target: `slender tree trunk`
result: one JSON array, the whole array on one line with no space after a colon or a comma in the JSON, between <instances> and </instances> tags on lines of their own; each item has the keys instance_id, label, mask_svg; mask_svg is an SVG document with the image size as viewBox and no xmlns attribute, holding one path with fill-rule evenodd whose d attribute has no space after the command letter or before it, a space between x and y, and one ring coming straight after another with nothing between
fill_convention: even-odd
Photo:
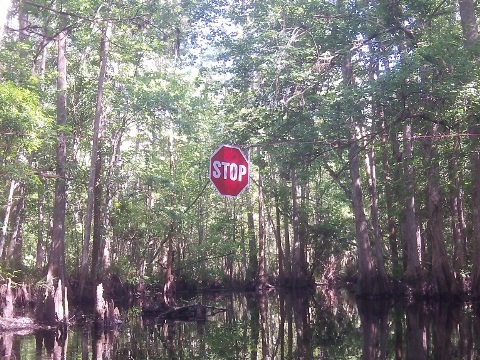
<instances>
[{"instance_id":1,"label":"slender tree trunk","mask_svg":"<svg viewBox=\"0 0 480 360\"><path fill-rule=\"evenodd\" d=\"M258 188L258 243L259 257L258 278L259 282L258 286L263 290L266 286L266 261L265 246L266 236L265 231L264 208L263 189L263 185L262 174L263 168L261 165L259 169ZM261 152L258 147L258 155L261 162Z\"/></svg>"},{"instance_id":2,"label":"slender tree trunk","mask_svg":"<svg viewBox=\"0 0 480 360\"><path fill-rule=\"evenodd\" d=\"M308 260L307 245L309 220L307 210L308 206L308 202L310 197L308 184L303 184L300 188L301 205L299 208L299 230L300 252L301 269L302 277L302 286L308 286L310 283L311 277L309 273Z\"/></svg>"},{"instance_id":3,"label":"slender tree trunk","mask_svg":"<svg viewBox=\"0 0 480 360\"><path fill-rule=\"evenodd\" d=\"M276 189L275 192L275 235L277 251L278 273L278 277L280 284L283 284L285 279L284 268L284 255L282 246L281 235L281 216L279 204L278 192Z\"/></svg>"},{"instance_id":4,"label":"slender tree trunk","mask_svg":"<svg viewBox=\"0 0 480 360\"><path fill-rule=\"evenodd\" d=\"M55 195L54 204L53 222L52 243L52 251L50 259L47 280L53 281L54 277L63 279L64 271L62 262L64 254L65 224L66 208L66 137L64 129L67 123L67 99L66 95L67 87L66 38L67 38L66 31L62 31L58 36L58 46L57 69L58 73L57 82L57 123L59 130L57 136L56 167Z\"/></svg>"},{"instance_id":5,"label":"slender tree trunk","mask_svg":"<svg viewBox=\"0 0 480 360\"><path fill-rule=\"evenodd\" d=\"M14 219L15 219L10 242L9 247L7 253L7 257L10 261L12 268L17 269L22 269L23 266L22 261L23 237L23 226L25 215L25 186L23 183L19 185L18 192L18 199L15 206L14 213Z\"/></svg>"},{"instance_id":6,"label":"slender tree trunk","mask_svg":"<svg viewBox=\"0 0 480 360\"><path fill-rule=\"evenodd\" d=\"M15 180L11 180L8 194L7 203L2 224L2 229L0 235L0 259L3 255L6 241L7 238L8 226L10 222L10 218L13 206L13 198L16 187L17 188L18 184Z\"/></svg>"},{"instance_id":7,"label":"slender tree trunk","mask_svg":"<svg viewBox=\"0 0 480 360\"><path fill-rule=\"evenodd\" d=\"M37 237L36 256L35 269L42 269L43 265L45 253L44 236L43 237L44 229L44 202L45 204L44 192L45 184L43 180L40 185L40 189L38 191L38 207L37 212L38 210L37 216L38 224Z\"/></svg>"},{"instance_id":8,"label":"slender tree trunk","mask_svg":"<svg viewBox=\"0 0 480 360\"><path fill-rule=\"evenodd\" d=\"M455 274L458 280L463 283L463 278L462 273L467 263L467 229L465 215L464 195L463 184L463 169L460 168L459 154L461 150L460 139L456 136L454 139L454 146L452 150L452 154L449 160L450 190L450 200L451 220L454 262L453 265Z\"/></svg>"},{"instance_id":9,"label":"slender tree trunk","mask_svg":"<svg viewBox=\"0 0 480 360\"><path fill-rule=\"evenodd\" d=\"M288 215L288 200L286 197L284 204L283 222L284 244L285 274L285 278L290 282L292 278L292 265L291 267L292 261L291 254L290 231L290 218Z\"/></svg>"},{"instance_id":10,"label":"slender tree trunk","mask_svg":"<svg viewBox=\"0 0 480 360\"><path fill-rule=\"evenodd\" d=\"M355 119L352 115L349 120L350 124L350 144L348 150L348 155L352 192L352 204L355 222L359 268L357 288L359 296L377 295L388 293L388 280L385 275L385 272L382 273L379 268L379 264L375 264L372 256L372 252L368 230L368 223L364 209L362 184L360 172L359 158L360 152L357 136L357 124ZM347 54L344 58L342 66L342 72L344 84L349 87L354 87L354 76L351 58L351 54Z\"/></svg>"},{"instance_id":11,"label":"slender tree trunk","mask_svg":"<svg viewBox=\"0 0 480 360\"><path fill-rule=\"evenodd\" d=\"M291 172L292 188L292 216L293 238L293 245L292 268L292 278L294 287L301 287L303 282L304 278L302 271L302 254L301 250L300 227L300 216L298 200L298 186L297 181L296 172L293 168Z\"/></svg>"},{"instance_id":12,"label":"slender tree trunk","mask_svg":"<svg viewBox=\"0 0 480 360\"><path fill-rule=\"evenodd\" d=\"M421 244L417 235L417 222L415 204L415 193L414 174L413 161L412 136L411 123L406 123L404 129L404 156L405 168L404 172L405 184L405 195L406 201L405 214L406 220L404 234L407 251L407 266L405 276L408 282L417 289L418 292L422 292L421 275Z\"/></svg>"},{"instance_id":13,"label":"slender tree trunk","mask_svg":"<svg viewBox=\"0 0 480 360\"><path fill-rule=\"evenodd\" d=\"M249 248L248 267L246 277L247 282L255 283L259 265L258 263L257 248L257 244L255 230L254 217L251 208L247 214L247 223L249 244Z\"/></svg>"},{"instance_id":14,"label":"slender tree trunk","mask_svg":"<svg viewBox=\"0 0 480 360\"><path fill-rule=\"evenodd\" d=\"M359 168L359 151L356 136L352 135L351 142L349 149L349 155L350 173L352 185L352 199L355 221L359 269L359 274L357 287L359 295L374 295L376 291L374 282L376 277L372 256L368 231L368 223L364 212L360 173Z\"/></svg>"},{"instance_id":15,"label":"slender tree trunk","mask_svg":"<svg viewBox=\"0 0 480 360\"><path fill-rule=\"evenodd\" d=\"M461 184L459 180L459 160L457 155L459 148L459 139L454 137L454 147L449 162L449 181L450 185L449 194L449 200L451 216L450 222L452 230L453 256L453 267L457 279L461 280L461 271L465 265L466 257L466 247L462 246L462 239L461 228L458 217L459 209L458 210L459 202L459 196Z\"/></svg>"},{"instance_id":16,"label":"slender tree trunk","mask_svg":"<svg viewBox=\"0 0 480 360\"><path fill-rule=\"evenodd\" d=\"M66 51L67 35L65 29L58 34L57 79L57 124L58 128L57 139L56 162L56 173L53 218L53 222L51 250L46 281L48 286L44 313L40 315L40 309L37 308L37 314L43 317L43 320L52 323L61 322L66 323L68 316L68 304L65 277L65 229L66 207L66 137L65 130L67 123L67 68ZM62 24L66 24L66 19L63 18Z\"/></svg>"},{"instance_id":17,"label":"slender tree trunk","mask_svg":"<svg viewBox=\"0 0 480 360\"><path fill-rule=\"evenodd\" d=\"M375 146L369 144L365 132L365 127L363 127L364 136L365 141L364 145L367 150L365 158L365 168L368 184L368 188L370 196L370 204L371 224L373 229L375 262L379 273L380 278L386 279L388 278L383 258L383 244L380 226L379 201L379 197L377 185L377 176L376 171L377 167L376 162L376 155ZM375 95L372 100L372 112L376 119L372 119L372 132L374 132L378 126L376 122L380 120L380 124L382 124L383 118L380 105ZM377 56L372 56L369 65L369 79L374 83L379 64L379 60ZM375 52L374 49L370 48L372 54Z\"/></svg>"},{"instance_id":18,"label":"slender tree trunk","mask_svg":"<svg viewBox=\"0 0 480 360\"><path fill-rule=\"evenodd\" d=\"M379 212L379 200L378 196L376 172L375 153L374 147L370 146L367 154L365 158L366 176L367 174L368 185L371 201L371 220L373 229L374 243L374 253L377 270L379 274L379 278L385 281L384 288L389 292L389 287L387 281L388 278L383 258L383 247L380 229Z\"/></svg>"},{"instance_id":19,"label":"slender tree trunk","mask_svg":"<svg viewBox=\"0 0 480 360\"><path fill-rule=\"evenodd\" d=\"M103 124L101 124L99 131L100 131L99 138L99 147L95 164L94 196L93 201L93 223L92 254L91 275L91 279L97 284L103 282L103 272L101 260L101 253L103 238L103 219L102 214L103 192L103 186L101 173L102 171L102 154L103 136L101 135Z\"/></svg>"},{"instance_id":20,"label":"slender tree trunk","mask_svg":"<svg viewBox=\"0 0 480 360\"><path fill-rule=\"evenodd\" d=\"M388 237L390 248L390 252L392 260L392 273L395 275L400 272L400 264L397 240L397 227L393 211L393 198L394 190L392 184L392 178L390 164L387 149L387 137L385 123L382 116L380 127L382 135L381 139L382 157L382 163L385 180L385 199L387 219Z\"/></svg>"},{"instance_id":21,"label":"slender tree trunk","mask_svg":"<svg viewBox=\"0 0 480 360\"><path fill-rule=\"evenodd\" d=\"M471 158L472 170L473 176L472 185L473 212L472 210L472 240L474 245L472 273L472 295L476 298L480 298L480 147L476 138L472 141ZM475 11L475 4L473 0L459 0L458 2L465 47L467 52L474 45L478 44L478 26ZM480 134L480 128L477 114L468 114L469 132L472 134Z\"/></svg>"},{"instance_id":22,"label":"slender tree trunk","mask_svg":"<svg viewBox=\"0 0 480 360\"><path fill-rule=\"evenodd\" d=\"M432 265L431 278L433 286L433 295L446 296L455 296L459 294L459 286L453 274L453 271L449 263L444 243L445 243L443 232L444 227L443 220L442 201L438 181L440 175L438 161L438 156L433 142L433 138L426 139L425 157L427 172L428 214L429 212L429 231L431 239L432 253ZM430 133L431 136L436 136L438 124L433 124Z\"/></svg>"},{"instance_id":23,"label":"slender tree trunk","mask_svg":"<svg viewBox=\"0 0 480 360\"><path fill-rule=\"evenodd\" d=\"M175 281L173 268L174 260L174 245L173 243L176 229L175 226L174 219L171 219L170 221L168 237L168 243L166 271L166 282L164 286L164 296L166 304L173 304L173 296L175 292ZM168 139L169 163L170 170L169 168L171 178L173 179L175 171L174 146L173 126L170 121L168 132L169 130ZM173 208L175 201L173 189L170 194L170 206Z\"/></svg>"},{"instance_id":24,"label":"slender tree trunk","mask_svg":"<svg viewBox=\"0 0 480 360\"><path fill-rule=\"evenodd\" d=\"M472 295L476 298L480 298L480 148L477 144L472 153L471 158L473 173L473 192L472 196L473 200L472 221L473 228L472 239L474 243L473 248L472 284ZM480 127L476 126L469 132L475 131L480 134Z\"/></svg>"},{"instance_id":25,"label":"slender tree trunk","mask_svg":"<svg viewBox=\"0 0 480 360\"><path fill-rule=\"evenodd\" d=\"M106 191L105 202L105 208L102 212L104 216L103 220L104 236L102 256L102 268L107 272L111 264L112 242L112 227L110 215L112 211L115 194L115 181L118 170L118 166L120 158L121 150L120 148L125 125L123 122L121 129L116 131L111 141L112 154L109 163L108 178L105 182Z\"/></svg>"},{"instance_id":26,"label":"slender tree trunk","mask_svg":"<svg viewBox=\"0 0 480 360\"><path fill-rule=\"evenodd\" d=\"M101 42L100 47L100 57L99 74L97 92L95 117L93 127L93 133L91 157L90 171L87 192L87 200L85 217L83 242L82 249L82 254L80 282L80 296L84 296L84 288L87 280L90 250L89 249L92 221L94 209L95 182L96 178L99 174L96 173L97 164L100 145L100 138L103 125L102 123L103 117L103 104L102 104L104 85L106 74L107 55L111 33L111 23L107 22ZM92 272L95 272L94 267L92 263Z\"/></svg>"}]
</instances>

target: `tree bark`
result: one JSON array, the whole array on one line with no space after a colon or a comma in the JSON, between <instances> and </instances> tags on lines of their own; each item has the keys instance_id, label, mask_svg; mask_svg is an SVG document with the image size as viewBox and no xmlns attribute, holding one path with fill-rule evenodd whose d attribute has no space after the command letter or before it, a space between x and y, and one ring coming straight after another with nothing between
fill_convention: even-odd
<instances>
[{"instance_id":1,"label":"tree bark","mask_svg":"<svg viewBox=\"0 0 480 360\"><path fill-rule=\"evenodd\" d=\"M388 137L386 133L385 121L381 120L380 128L382 135L381 139L382 159L382 164L385 180L385 198L387 222L388 234L388 240L392 262L392 272L394 276L400 273L400 263L397 239L397 227L394 215L394 210L393 200L394 188L392 184L392 179L391 168L387 148Z\"/></svg>"},{"instance_id":2,"label":"tree bark","mask_svg":"<svg viewBox=\"0 0 480 360\"><path fill-rule=\"evenodd\" d=\"M99 150L101 146L101 134L103 126L103 104L102 104L104 85L106 74L106 69L108 49L110 40L112 27L111 22L107 22L105 27L100 46L100 55L99 74L97 90L95 117L93 127L93 133L89 179L87 191L87 199L84 228L84 233L82 249L82 255L80 277L80 296L83 296L85 284L86 284L88 273L89 257L90 253L89 246L91 233L92 219L94 211L95 181L97 177L98 157ZM92 263L92 272L95 272L95 265Z\"/></svg>"},{"instance_id":3,"label":"tree bark","mask_svg":"<svg viewBox=\"0 0 480 360\"><path fill-rule=\"evenodd\" d=\"M284 244L284 255L285 279L290 281L292 277L292 262L291 253L290 230L290 218L288 215L288 198L285 198L284 205L283 222Z\"/></svg>"},{"instance_id":4,"label":"tree bark","mask_svg":"<svg viewBox=\"0 0 480 360\"><path fill-rule=\"evenodd\" d=\"M166 282L164 286L164 296L165 302L169 305L173 305L173 296L175 292L175 278L173 269L174 257L174 245L173 243L176 229L174 219L170 219L169 231L167 239L168 243L167 257L166 272ZM168 142L169 164L170 177L173 179L175 171L174 144L174 140L173 125L170 121L168 132ZM171 190L169 202L170 202L170 207L173 208L175 201L174 192Z\"/></svg>"},{"instance_id":5,"label":"tree bark","mask_svg":"<svg viewBox=\"0 0 480 360\"><path fill-rule=\"evenodd\" d=\"M0 259L3 255L6 241L7 237L8 226L10 222L10 218L13 206L13 196L16 188L18 184L15 180L11 180L8 194L7 203L3 219L2 225L2 229L0 235Z\"/></svg>"},{"instance_id":6,"label":"tree bark","mask_svg":"<svg viewBox=\"0 0 480 360\"><path fill-rule=\"evenodd\" d=\"M37 237L36 256L35 269L42 269L43 265L45 253L44 236L43 237L44 231L44 206L45 200L44 191L45 185L44 181L41 181L40 188L38 191L38 205L37 212L38 210L37 218L38 224Z\"/></svg>"},{"instance_id":7,"label":"tree bark","mask_svg":"<svg viewBox=\"0 0 480 360\"><path fill-rule=\"evenodd\" d=\"M281 285L283 284L285 279L284 264L284 255L281 238L281 216L279 204L279 199L278 192L279 191L275 190L275 235L277 251L278 278Z\"/></svg>"},{"instance_id":8,"label":"tree bark","mask_svg":"<svg viewBox=\"0 0 480 360\"><path fill-rule=\"evenodd\" d=\"M471 291L474 298L480 298L480 148L476 137L471 143L471 147L472 181L472 197L473 201L472 222L472 239L474 246L473 254L472 279ZM475 11L475 4L473 0L460 0L458 1L465 48L468 50L474 45L478 45L478 26ZM474 134L480 134L480 127L478 124L478 115L468 113L469 133Z\"/></svg>"},{"instance_id":9,"label":"tree bark","mask_svg":"<svg viewBox=\"0 0 480 360\"><path fill-rule=\"evenodd\" d=\"M461 151L460 146L460 140L457 136L454 140L454 145L451 156L449 160L450 192L450 206L453 249L453 268L457 279L463 283L463 279L462 272L467 263L467 235L464 204L463 177L462 175L463 171L460 167L459 152Z\"/></svg>"},{"instance_id":10,"label":"tree bark","mask_svg":"<svg viewBox=\"0 0 480 360\"><path fill-rule=\"evenodd\" d=\"M67 145L65 130L67 123L67 63L66 54L67 34L65 29L59 33L57 41L58 46L57 65L57 124L58 128L57 139L56 162L56 173L53 218L53 225L50 257L46 279L47 285L47 293L45 307L46 320L51 323L60 322L66 323L68 319L68 304L65 277L65 228L66 206L66 143ZM62 23L66 24L66 19L62 18Z\"/></svg>"},{"instance_id":11,"label":"tree bark","mask_svg":"<svg viewBox=\"0 0 480 360\"><path fill-rule=\"evenodd\" d=\"M258 286L263 290L266 286L266 260L265 247L266 235L265 230L264 209L263 186L262 174L263 168L262 166L259 167L258 190L258 244L259 255L258 278L259 282ZM262 162L260 149L258 147L257 152L260 162Z\"/></svg>"},{"instance_id":12,"label":"tree bark","mask_svg":"<svg viewBox=\"0 0 480 360\"><path fill-rule=\"evenodd\" d=\"M379 200L378 196L376 172L375 153L374 147L367 144L365 144L368 150L365 159L365 166L371 202L370 206L371 208L371 220L373 229L375 262L380 279L385 279L385 291L390 292L387 280L388 278L383 258L383 247L380 229L379 216Z\"/></svg>"},{"instance_id":13,"label":"tree bark","mask_svg":"<svg viewBox=\"0 0 480 360\"><path fill-rule=\"evenodd\" d=\"M292 278L294 287L301 287L304 280L304 277L302 263L301 241L300 236L300 214L298 200L298 186L297 181L296 170L292 169L291 173L292 189L292 216L293 238L293 245L292 268Z\"/></svg>"},{"instance_id":14,"label":"tree bark","mask_svg":"<svg viewBox=\"0 0 480 360\"><path fill-rule=\"evenodd\" d=\"M255 230L254 217L251 209L247 214L248 241L249 241L248 251L249 255L248 260L248 268L246 274L246 278L247 282L255 283L258 272L258 267L257 244Z\"/></svg>"},{"instance_id":15,"label":"tree bark","mask_svg":"<svg viewBox=\"0 0 480 360\"><path fill-rule=\"evenodd\" d=\"M10 261L10 263L13 269L22 269L23 265L22 259L23 241L23 225L25 217L25 183L20 183L18 190L18 199L14 208L14 218L15 220L13 226L10 242L7 253L7 257Z\"/></svg>"},{"instance_id":16,"label":"tree bark","mask_svg":"<svg viewBox=\"0 0 480 360\"><path fill-rule=\"evenodd\" d=\"M465 45L468 46L472 45L477 42L478 36L478 26L475 11L475 2L472 0L458 0L460 16L463 34Z\"/></svg>"},{"instance_id":17,"label":"tree bark","mask_svg":"<svg viewBox=\"0 0 480 360\"><path fill-rule=\"evenodd\" d=\"M440 175L438 161L438 155L435 148L432 137L425 140L426 144L425 151L425 158L427 173L427 182L428 204L429 221L428 223L432 249L432 260L431 279L433 286L433 295L445 297L457 296L459 293L459 287L457 281L453 275L453 271L449 263L445 246L445 241L443 233L444 226L441 196L438 181ZM437 132L438 124L433 124L429 135L434 136Z\"/></svg>"},{"instance_id":18,"label":"tree bark","mask_svg":"<svg viewBox=\"0 0 480 360\"><path fill-rule=\"evenodd\" d=\"M377 291L375 284L376 275L373 261L368 232L368 224L363 205L363 193L361 185L361 180L359 168L359 151L356 136L352 133L351 143L348 151L350 168L350 172L352 187L352 203L355 221L356 234L359 268L359 273L357 287L358 294L361 296L366 295L374 295Z\"/></svg>"},{"instance_id":19,"label":"tree bark","mask_svg":"<svg viewBox=\"0 0 480 360\"><path fill-rule=\"evenodd\" d=\"M375 263L372 256L372 252L368 230L368 223L364 209L362 184L360 170L359 159L360 151L357 136L357 123L355 117L349 117L350 142L348 150L348 156L352 194L352 204L355 221L357 249L358 253L359 271L357 286L358 296L365 296L379 295L388 293L388 280L384 272L382 273L379 268L379 264ZM353 67L350 52L344 56L342 67L342 75L345 86L350 87L354 87L354 80Z\"/></svg>"},{"instance_id":20,"label":"tree bark","mask_svg":"<svg viewBox=\"0 0 480 360\"><path fill-rule=\"evenodd\" d=\"M417 223L415 203L415 195L414 172L413 163L412 136L411 123L406 123L404 127L404 171L406 204L405 209L405 217L406 219L404 233L403 235L407 250L407 265L405 275L407 280L418 292L422 292L421 285L421 244L420 240L417 236Z\"/></svg>"},{"instance_id":21,"label":"tree bark","mask_svg":"<svg viewBox=\"0 0 480 360\"><path fill-rule=\"evenodd\" d=\"M472 200L473 198L472 220L473 234L472 232L473 248L472 285L472 294L474 298L480 298L480 147L474 143L471 158L473 173L473 189ZM480 127L476 126L470 129L470 133L480 133Z\"/></svg>"}]
</instances>

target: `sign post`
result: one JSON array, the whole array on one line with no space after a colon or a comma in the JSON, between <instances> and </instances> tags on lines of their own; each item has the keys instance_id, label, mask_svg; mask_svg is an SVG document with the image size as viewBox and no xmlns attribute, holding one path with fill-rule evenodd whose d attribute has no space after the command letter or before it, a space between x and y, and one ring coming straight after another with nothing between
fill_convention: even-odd
<instances>
[{"instance_id":1,"label":"sign post","mask_svg":"<svg viewBox=\"0 0 480 360\"><path fill-rule=\"evenodd\" d=\"M210 174L209 178L219 193L224 196L231 197L237 197L249 184L249 165L248 161L239 147L228 145L222 145L214 152L210 158Z\"/></svg>"}]
</instances>

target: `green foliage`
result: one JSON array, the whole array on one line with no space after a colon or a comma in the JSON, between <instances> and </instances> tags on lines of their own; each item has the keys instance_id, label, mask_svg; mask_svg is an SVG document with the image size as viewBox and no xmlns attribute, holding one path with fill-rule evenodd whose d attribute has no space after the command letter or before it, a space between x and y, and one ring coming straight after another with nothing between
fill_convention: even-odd
<instances>
[{"instance_id":1,"label":"green foliage","mask_svg":"<svg viewBox=\"0 0 480 360\"><path fill-rule=\"evenodd\" d=\"M107 19L113 24L102 105L104 125L100 144L105 232L112 240L112 267L130 281L163 278L166 239L173 239L176 269L189 279L224 279L227 260L233 262L234 277L242 277L248 255L248 243L247 212L255 213L255 225L258 229L258 177L262 176L267 228L267 255L273 274L276 270L275 226L276 206L292 232L292 175L294 171L303 196L300 205L307 248L322 262L333 254L355 251L355 233L352 220L348 150L353 133L360 137L361 159L370 148L377 154L376 163L381 228L386 233L387 215L393 216L398 227L403 220L405 183L402 140L404 123L411 122L415 136L428 134L432 123L439 123L439 133L467 133L480 108L478 48L465 49L455 3L434 0L408 1L393 4L358 1L337 2L268 0L235 2L190 0L181 2L133 1L105 3L97 0L62 1L68 29L68 124L64 129L68 146L67 268L75 273L82 244L83 226L98 83L100 38ZM51 124L56 115L56 58L55 35L63 28L59 13L48 1L22 5L30 26L22 39L16 32L7 32L0 45L0 146L1 180L21 179L26 185L24 264L33 266L38 231L45 236L53 208L56 128ZM208 161L212 151L222 143L238 144L249 155L252 169L250 190L234 201L219 198L208 182ZM440 169L439 187L445 194L453 188L450 159L457 158L459 172L470 175L468 160L471 142L461 139L459 147L444 139L435 143ZM418 214L425 223L426 187L430 165L422 159L423 143L414 142L414 160ZM39 194L45 195L45 225L37 224ZM353 79L347 84L345 60L350 55ZM364 185L364 205L367 210L371 199ZM471 190L470 176L464 176L462 187ZM40 74L40 57L45 56L46 70ZM37 176L40 169L50 177ZM387 196L392 207L387 214ZM0 196L6 204L5 190Z\"/></svg>"},{"instance_id":2,"label":"green foliage","mask_svg":"<svg viewBox=\"0 0 480 360\"><path fill-rule=\"evenodd\" d=\"M49 119L44 116L40 103L40 99L37 93L31 90L19 86L10 81L4 81L0 83L0 134L1 132L3 154L8 157L17 153L20 147L29 151L34 151L38 149L41 144L41 139L48 133L51 125Z\"/></svg>"}]
</instances>

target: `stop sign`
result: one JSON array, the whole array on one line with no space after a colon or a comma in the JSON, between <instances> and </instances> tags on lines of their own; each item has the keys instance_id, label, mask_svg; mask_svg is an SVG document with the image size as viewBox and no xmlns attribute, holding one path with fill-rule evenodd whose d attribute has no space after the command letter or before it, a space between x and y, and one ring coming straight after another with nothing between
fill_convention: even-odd
<instances>
[{"instance_id":1,"label":"stop sign","mask_svg":"<svg viewBox=\"0 0 480 360\"><path fill-rule=\"evenodd\" d=\"M214 152L210 158L210 179L220 194L224 196L235 197L239 195L249 184L249 164L243 153L238 147L227 145L222 145Z\"/></svg>"}]
</instances>

